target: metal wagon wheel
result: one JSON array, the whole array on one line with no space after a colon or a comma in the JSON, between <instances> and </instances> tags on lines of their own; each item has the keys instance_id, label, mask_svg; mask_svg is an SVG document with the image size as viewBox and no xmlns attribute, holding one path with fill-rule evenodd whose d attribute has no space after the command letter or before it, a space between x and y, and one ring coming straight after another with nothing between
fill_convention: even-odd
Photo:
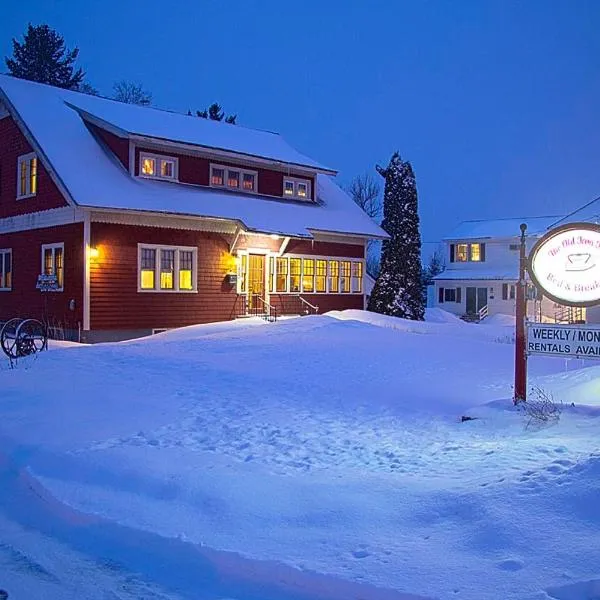
<instances>
[{"instance_id":1,"label":"metal wagon wheel","mask_svg":"<svg viewBox=\"0 0 600 600\"><path fill-rule=\"evenodd\" d=\"M20 318L13 318L5 323L0 333L0 345L5 354L12 359L17 359L19 356L18 352L17 331L22 321Z\"/></svg>"},{"instance_id":2,"label":"metal wagon wheel","mask_svg":"<svg viewBox=\"0 0 600 600\"><path fill-rule=\"evenodd\" d=\"M27 356L47 349L47 335L45 326L40 321L33 319L26 319L18 327L16 332L17 344L17 352L19 357Z\"/></svg>"}]
</instances>

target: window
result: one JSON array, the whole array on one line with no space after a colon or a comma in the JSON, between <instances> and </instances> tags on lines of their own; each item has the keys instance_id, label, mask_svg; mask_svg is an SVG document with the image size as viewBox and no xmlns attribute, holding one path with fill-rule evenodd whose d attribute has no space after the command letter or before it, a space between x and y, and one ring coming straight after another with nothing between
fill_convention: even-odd
<instances>
[{"instance_id":1,"label":"window","mask_svg":"<svg viewBox=\"0 0 600 600\"><path fill-rule=\"evenodd\" d=\"M211 164L210 169L210 185L214 187L221 187L234 190L240 190L251 193L257 193L257 185L258 173L255 171L237 168Z\"/></svg>"},{"instance_id":2,"label":"window","mask_svg":"<svg viewBox=\"0 0 600 600\"><path fill-rule=\"evenodd\" d=\"M190 247L175 247L169 246L165 247L150 245L138 244L138 291L173 292L189 292L196 291L197 249Z\"/></svg>"},{"instance_id":3,"label":"window","mask_svg":"<svg viewBox=\"0 0 600 600\"><path fill-rule=\"evenodd\" d=\"M467 262L468 258L468 244L457 244L456 249L456 260L459 262Z\"/></svg>"},{"instance_id":4,"label":"window","mask_svg":"<svg viewBox=\"0 0 600 600\"><path fill-rule=\"evenodd\" d=\"M315 264L314 259L303 259L303 267L302 288L304 292L314 292L314 288Z\"/></svg>"},{"instance_id":5,"label":"window","mask_svg":"<svg viewBox=\"0 0 600 600\"><path fill-rule=\"evenodd\" d=\"M334 260L329 262L329 291L335 293L339 292L339 262Z\"/></svg>"},{"instance_id":6,"label":"window","mask_svg":"<svg viewBox=\"0 0 600 600\"><path fill-rule=\"evenodd\" d=\"M459 244L450 244L450 262L484 262L485 260L486 243L459 243Z\"/></svg>"},{"instance_id":7,"label":"window","mask_svg":"<svg viewBox=\"0 0 600 600\"><path fill-rule=\"evenodd\" d=\"M288 259L279 257L276 260L276 267L277 271L276 278L276 292L287 292L288 261Z\"/></svg>"},{"instance_id":8,"label":"window","mask_svg":"<svg viewBox=\"0 0 600 600\"><path fill-rule=\"evenodd\" d=\"M17 188L17 199L30 197L36 195L37 191L37 158L35 152L18 157Z\"/></svg>"},{"instance_id":9,"label":"window","mask_svg":"<svg viewBox=\"0 0 600 600\"><path fill-rule=\"evenodd\" d=\"M346 293L350 292L351 261L341 261L340 266L340 289L342 293Z\"/></svg>"},{"instance_id":10,"label":"window","mask_svg":"<svg viewBox=\"0 0 600 600\"><path fill-rule=\"evenodd\" d=\"M284 178L283 191L283 196L304 200L311 199L311 184L310 180L286 177Z\"/></svg>"},{"instance_id":11,"label":"window","mask_svg":"<svg viewBox=\"0 0 600 600\"><path fill-rule=\"evenodd\" d=\"M139 173L142 177L166 180L178 180L178 159L171 157L141 152L139 162Z\"/></svg>"},{"instance_id":12,"label":"window","mask_svg":"<svg viewBox=\"0 0 600 600\"><path fill-rule=\"evenodd\" d=\"M247 259L248 259L247 255L242 255L240 260L238 264L238 281L239 289L240 293L246 293L246 286L247 264Z\"/></svg>"},{"instance_id":13,"label":"window","mask_svg":"<svg viewBox=\"0 0 600 600\"><path fill-rule=\"evenodd\" d=\"M362 276L363 266L362 262L352 262L352 292L362 292Z\"/></svg>"},{"instance_id":14,"label":"window","mask_svg":"<svg viewBox=\"0 0 600 600\"><path fill-rule=\"evenodd\" d=\"M506 284L502 284L502 299L505 300L514 300L516 297L516 286L513 284L508 284L504 283Z\"/></svg>"},{"instance_id":15,"label":"window","mask_svg":"<svg viewBox=\"0 0 600 600\"><path fill-rule=\"evenodd\" d=\"M480 262L481 260L481 244L477 243L472 243L474 244L470 244L470 261L475 262Z\"/></svg>"},{"instance_id":16,"label":"window","mask_svg":"<svg viewBox=\"0 0 600 600\"><path fill-rule=\"evenodd\" d=\"M462 297L462 288L446 288L440 287L438 291L438 303L451 302L461 303Z\"/></svg>"},{"instance_id":17,"label":"window","mask_svg":"<svg viewBox=\"0 0 600 600\"><path fill-rule=\"evenodd\" d=\"M316 292L326 292L326 285L327 265L327 261L319 259L320 260L316 260Z\"/></svg>"},{"instance_id":18,"label":"window","mask_svg":"<svg viewBox=\"0 0 600 600\"><path fill-rule=\"evenodd\" d=\"M64 285L64 244L61 243L54 244L42 245L42 275L52 275L56 277L56 291L63 291Z\"/></svg>"},{"instance_id":19,"label":"window","mask_svg":"<svg viewBox=\"0 0 600 600\"><path fill-rule=\"evenodd\" d=\"M12 287L12 249L2 249L0 252L0 291L9 291Z\"/></svg>"},{"instance_id":20,"label":"window","mask_svg":"<svg viewBox=\"0 0 600 600\"><path fill-rule=\"evenodd\" d=\"M300 258L290 258L290 267L290 292L300 292L301 261L302 262Z\"/></svg>"}]
</instances>

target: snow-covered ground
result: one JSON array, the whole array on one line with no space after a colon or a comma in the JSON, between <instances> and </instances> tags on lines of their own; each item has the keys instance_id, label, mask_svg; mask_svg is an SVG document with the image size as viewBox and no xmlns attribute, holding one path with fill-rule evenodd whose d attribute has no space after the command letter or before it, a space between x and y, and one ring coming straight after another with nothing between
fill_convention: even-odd
<instances>
[{"instance_id":1,"label":"snow-covered ground","mask_svg":"<svg viewBox=\"0 0 600 600\"><path fill-rule=\"evenodd\" d=\"M510 404L514 349L510 324L469 325L439 310L430 310L427 323L414 323L355 310L270 323L255 320L191 327L125 343L59 348L22 362L13 371L0 364L0 587L9 590L11 600L88 598L92 599L331 600L454 599L589 600L600 596L600 366L554 358L530 360L530 379L566 403L559 423L549 428L526 427L527 419ZM462 414L477 418L462 423Z\"/></svg>"}]
</instances>

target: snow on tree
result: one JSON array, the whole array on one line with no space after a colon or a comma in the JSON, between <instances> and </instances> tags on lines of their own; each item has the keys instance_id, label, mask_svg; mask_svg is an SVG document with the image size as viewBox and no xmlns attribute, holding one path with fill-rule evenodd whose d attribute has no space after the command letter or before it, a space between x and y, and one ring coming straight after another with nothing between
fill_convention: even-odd
<instances>
[{"instance_id":1,"label":"snow on tree","mask_svg":"<svg viewBox=\"0 0 600 600\"><path fill-rule=\"evenodd\" d=\"M141 84L137 83L129 82L125 80L121 80L113 85L113 99L123 103L132 104L143 106L147 106L151 104L152 100L152 94L143 88Z\"/></svg>"},{"instance_id":2,"label":"snow on tree","mask_svg":"<svg viewBox=\"0 0 600 600\"><path fill-rule=\"evenodd\" d=\"M415 177L410 163L401 159L397 151L392 157L386 169L377 165L377 170L385 180L382 228L390 235L390 239L383 241L380 272L369 301L369 310L380 313L415 320L423 320L425 307L422 296L421 259L421 240L419 228L418 203Z\"/></svg>"},{"instance_id":3,"label":"snow on tree","mask_svg":"<svg viewBox=\"0 0 600 600\"><path fill-rule=\"evenodd\" d=\"M5 57L5 62L10 74L15 77L67 89L77 90L82 83L85 75L84 71L80 68L76 70L74 65L79 53L78 47L71 50L66 48L64 38L54 30L45 24L34 26L30 22L22 43L13 38L13 58Z\"/></svg>"}]
</instances>

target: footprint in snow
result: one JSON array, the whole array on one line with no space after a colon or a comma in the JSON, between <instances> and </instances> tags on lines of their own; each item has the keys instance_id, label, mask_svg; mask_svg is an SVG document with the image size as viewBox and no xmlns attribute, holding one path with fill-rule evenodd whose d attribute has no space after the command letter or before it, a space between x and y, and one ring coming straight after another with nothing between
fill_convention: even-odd
<instances>
[{"instance_id":1,"label":"footprint in snow","mask_svg":"<svg viewBox=\"0 0 600 600\"><path fill-rule=\"evenodd\" d=\"M365 549L359 549L354 551L353 550L352 554L354 558L361 559L365 558L369 556L370 556L370 552L369 552Z\"/></svg>"},{"instance_id":2,"label":"footprint in snow","mask_svg":"<svg viewBox=\"0 0 600 600\"><path fill-rule=\"evenodd\" d=\"M523 562L519 559L506 559L497 563L497 567L502 570L507 571L515 572L521 570L524 566Z\"/></svg>"}]
</instances>

